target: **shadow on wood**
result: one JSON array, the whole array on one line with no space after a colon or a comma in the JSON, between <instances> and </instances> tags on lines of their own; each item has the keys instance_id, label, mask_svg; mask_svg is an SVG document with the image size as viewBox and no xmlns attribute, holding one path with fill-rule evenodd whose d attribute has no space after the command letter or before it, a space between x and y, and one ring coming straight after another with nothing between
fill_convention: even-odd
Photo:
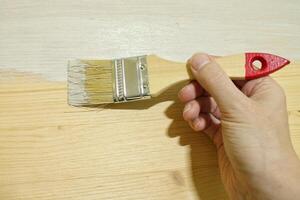
<instances>
[{"instance_id":1,"label":"shadow on wood","mask_svg":"<svg viewBox=\"0 0 300 200\"><path fill-rule=\"evenodd\" d=\"M187 82L185 81L177 82L177 83L172 85L161 92L159 96L155 97L153 97L150 99L135 101L131 102L119 103L102 105L82 106L85 107L95 108L108 109L119 109L138 110L142 110L147 109L159 103L166 101L170 101L176 99L177 99L177 95L176 95L179 89L183 87Z\"/></svg>"},{"instance_id":2,"label":"shadow on wood","mask_svg":"<svg viewBox=\"0 0 300 200\"><path fill-rule=\"evenodd\" d=\"M167 136L172 138L177 137L179 138L179 145L184 146L190 146L190 169L193 182L198 195L199 199L203 200L222 199L226 199L226 195L220 178L215 148L207 136L201 133L195 133L182 118L182 114L183 104L178 101L177 95L178 91L187 83L184 81L173 85L167 89L157 97L147 100L117 104L111 104L104 106L106 107L101 106L98 108L111 109L125 109L134 110L147 109L161 102L168 101L174 101L165 111L165 115L172 120L172 121L167 130Z\"/></svg>"},{"instance_id":3,"label":"shadow on wood","mask_svg":"<svg viewBox=\"0 0 300 200\"><path fill-rule=\"evenodd\" d=\"M172 138L177 137L179 138L179 145L184 146L190 146L190 166L191 174L199 199L203 200L222 199L226 199L226 194L223 187L219 173L216 151L215 148L211 142L208 137L201 133L197 133L190 128L187 123L183 120L182 116L183 104L178 101L177 95L178 91L184 86L186 82L181 82L167 89L161 96L154 100L152 105L156 104L156 103L168 100L173 100L174 102L165 110L165 114L168 118L173 119L167 130L167 135Z\"/></svg>"},{"instance_id":4,"label":"shadow on wood","mask_svg":"<svg viewBox=\"0 0 300 200\"><path fill-rule=\"evenodd\" d=\"M197 133L191 129L188 125L182 118L182 104L176 100L165 112L166 115L173 120L169 127L167 132L168 136L173 138L178 136L179 140L179 145L184 146L188 145L190 148L190 158L191 174L199 199L203 200L222 199L226 199L226 195L220 178L218 166L217 161L217 157L215 149L208 137L201 133Z\"/></svg>"},{"instance_id":5,"label":"shadow on wood","mask_svg":"<svg viewBox=\"0 0 300 200\"><path fill-rule=\"evenodd\" d=\"M172 120L172 121L167 130L167 135L172 138L177 137L179 138L179 145L184 146L190 146L190 167L192 179L199 198L199 199L203 200L222 199L226 199L226 195L220 178L215 148L209 139L203 134L194 132L182 118L182 114L183 104L178 101L177 95L178 91L187 83L184 81L173 85L167 89L157 97L142 101L130 102L118 104L111 104L106 106L105 109L147 109L161 102L168 101L173 101L173 104L170 105L165 112L165 115Z\"/></svg>"}]
</instances>

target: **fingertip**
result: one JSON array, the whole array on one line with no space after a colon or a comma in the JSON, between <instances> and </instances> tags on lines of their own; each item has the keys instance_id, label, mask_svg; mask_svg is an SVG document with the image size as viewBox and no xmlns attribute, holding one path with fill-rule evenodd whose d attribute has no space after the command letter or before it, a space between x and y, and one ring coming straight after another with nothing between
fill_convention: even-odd
<instances>
[{"instance_id":1,"label":"fingertip","mask_svg":"<svg viewBox=\"0 0 300 200\"><path fill-rule=\"evenodd\" d=\"M178 97L181 102L188 102L196 98L201 95L204 91L200 85L195 81L193 81L181 89L178 93Z\"/></svg>"},{"instance_id":2,"label":"fingertip","mask_svg":"<svg viewBox=\"0 0 300 200\"><path fill-rule=\"evenodd\" d=\"M211 57L209 55L202 53L198 53L194 54L189 60L188 63L191 67L192 70L197 71L203 67L205 65L211 62Z\"/></svg>"},{"instance_id":3,"label":"fingertip","mask_svg":"<svg viewBox=\"0 0 300 200\"><path fill-rule=\"evenodd\" d=\"M200 117L197 118L192 121L193 130L194 129L196 131L202 131L204 129L205 125L205 121Z\"/></svg>"},{"instance_id":4,"label":"fingertip","mask_svg":"<svg viewBox=\"0 0 300 200\"><path fill-rule=\"evenodd\" d=\"M198 118L197 118L193 120L192 123L193 129L196 131L201 131L203 126L203 121Z\"/></svg>"},{"instance_id":5,"label":"fingertip","mask_svg":"<svg viewBox=\"0 0 300 200\"><path fill-rule=\"evenodd\" d=\"M182 88L178 93L178 97L181 102L186 102L187 100L187 92L188 92L186 88L186 86Z\"/></svg>"},{"instance_id":6,"label":"fingertip","mask_svg":"<svg viewBox=\"0 0 300 200\"><path fill-rule=\"evenodd\" d=\"M188 121L189 119L190 112L192 105L191 107L191 103L187 103L184 107L183 112L183 116L184 120Z\"/></svg>"},{"instance_id":7,"label":"fingertip","mask_svg":"<svg viewBox=\"0 0 300 200\"><path fill-rule=\"evenodd\" d=\"M192 120L190 124L193 129L193 130L198 131L202 131L206 129L210 124L211 120L207 114L200 114L198 117L193 120Z\"/></svg>"},{"instance_id":8,"label":"fingertip","mask_svg":"<svg viewBox=\"0 0 300 200\"><path fill-rule=\"evenodd\" d=\"M185 121L191 121L198 117L200 110L199 104L194 100L195 101L188 102L185 106L183 112L183 117Z\"/></svg>"}]
</instances>

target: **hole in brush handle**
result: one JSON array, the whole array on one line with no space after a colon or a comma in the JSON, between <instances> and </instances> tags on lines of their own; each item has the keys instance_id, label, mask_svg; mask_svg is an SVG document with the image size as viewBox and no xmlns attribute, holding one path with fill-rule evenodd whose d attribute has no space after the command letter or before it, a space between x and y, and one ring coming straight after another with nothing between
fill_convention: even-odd
<instances>
[{"instance_id":1,"label":"hole in brush handle","mask_svg":"<svg viewBox=\"0 0 300 200\"><path fill-rule=\"evenodd\" d=\"M257 78L261 77L266 76L278 70L286 65L290 63L287 59L272 54L264 53L246 53L245 55L246 59L245 68L245 76L246 80L256 79ZM259 65L257 67L256 63L257 64Z\"/></svg>"}]
</instances>

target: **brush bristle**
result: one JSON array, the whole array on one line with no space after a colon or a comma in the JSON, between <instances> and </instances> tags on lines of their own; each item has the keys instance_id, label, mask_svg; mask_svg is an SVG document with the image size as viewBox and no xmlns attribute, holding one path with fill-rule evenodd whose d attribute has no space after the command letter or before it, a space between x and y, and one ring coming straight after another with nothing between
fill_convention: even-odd
<instances>
[{"instance_id":1,"label":"brush bristle","mask_svg":"<svg viewBox=\"0 0 300 200\"><path fill-rule=\"evenodd\" d=\"M112 65L110 60L79 60L75 61L71 61L69 64L68 75L68 101L70 105L76 106L91 105L95 105L107 103L112 103L113 101Z\"/></svg>"}]
</instances>

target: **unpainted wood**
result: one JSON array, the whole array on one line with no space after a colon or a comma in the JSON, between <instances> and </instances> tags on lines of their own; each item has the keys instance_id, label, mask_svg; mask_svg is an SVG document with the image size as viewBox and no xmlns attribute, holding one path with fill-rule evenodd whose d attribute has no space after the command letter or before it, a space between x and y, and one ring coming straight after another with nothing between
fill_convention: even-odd
<instances>
[{"instance_id":1,"label":"unpainted wood","mask_svg":"<svg viewBox=\"0 0 300 200\"><path fill-rule=\"evenodd\" d=\"M236 79L240 80L245 78L245 66L246 62L245 55L244 53L242 54L230 55L221 57L216 59L216 61L222 68L232 79Z\"/></svg>"}]
</instances>

